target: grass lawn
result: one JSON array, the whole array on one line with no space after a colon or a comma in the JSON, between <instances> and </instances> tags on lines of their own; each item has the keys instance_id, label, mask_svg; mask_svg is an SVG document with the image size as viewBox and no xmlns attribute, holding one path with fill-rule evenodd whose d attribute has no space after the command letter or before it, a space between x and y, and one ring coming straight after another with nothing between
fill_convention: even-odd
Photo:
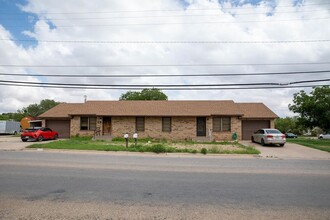
<instances>
[{"instance_id":1,"label":"grass lawn","mask_svg":"<svg viewBox=\"0 0 330 220\"><path fill-rule=\"evenodd\" d=\"M328 139L320 139L302 138L293 138L291 139L287 138L287 142L299 144L304 146L313 148L328 152L330 152L330 140Z\"/></svg>"},{"instance_id":2,"label":"grass lawn","mask_svg":"<svg viewBox=\"0 0 330 220\"><path fill-rule=\"evenodd\" d=\"M112 141L105 141L99 140L95 141L88 137L79 137L77 138L72 138L68 140L63 140L51 142L45 142L41 144L34 144L29 146L28 148L36 148L59 149L89 150L110 151L118 151L141 152L169 153L199 153L208 154L206 153L215 154L258 154L261 152L254 148L255 147L246 146L236 142L209 142L205 143L183 142L168 142L164 140L140 139L136 147L131 139L128 148L126 148L124 140L120 139L115 139Z\"/></svg>"}]
</instances>

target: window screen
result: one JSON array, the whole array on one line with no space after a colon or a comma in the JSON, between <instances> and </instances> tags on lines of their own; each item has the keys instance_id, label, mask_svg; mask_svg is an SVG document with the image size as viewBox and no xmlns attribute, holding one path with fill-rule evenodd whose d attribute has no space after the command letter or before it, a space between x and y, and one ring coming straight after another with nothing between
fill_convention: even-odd
<instances>
[{"instance_id":1,"label":"window screen","mask_svg":"<svg viewBox=\"0 0 330 220\"><path fill-rule=\"evenodd\" d=\"M222 132L231 131L231 121L230 117L214 117L213 120L213 131L216 132Z\"/></svg>"},{"instance_id":2,"label":"window screen","mask_svg":"<svg viewBox=\"0 0 330 220\"><path fill-rule=\"evenodd\" d=\"M80 130L95 130L96 128L96 117L81 117L80 120Z\"/></svg>"},{"instance_id":3,"label":"window screen","mask_svg":"<svg viewBox=\"0 0 330 220\"><path fill-rule=\"evenodd\" d=\"M136 117L136 131L144 131L145 129L145 118L143 117Z\"/></svg>"},{"instance_id":4,"label":"window screen","mask_svg":"<svg viewBox=\"0 0 330 220\"><path fill-rule=\"evenodd\" d=\"M221 118L222 120L222 127L221 131L230 131L231 129L231 122L229 117L225 117Z\"/></svg>"},{"instance_id":5,"label":"window screen","mask_svg":"<svg viewBox=\"0 0 330 220\"><path fill-rule=\"evenodd\" d=\"M171 117L163 117L162 120L162 131L165 132L170 132L171 130Z\"/></svg>"},{"instance_id":6,"label":"window screen","mask_svg":"<svg viewBox=\"0 0 330 220\"><path fill-rule=\"evenodd\" d=\"M95 130L96 128L96 117L90 117L89 120L89 130Z\"/></svg>"},{"instance_id":7,"label":"window screen","mask_svg":"<svg viewBox=\"0 0 330 220\"><path fill-rule=\"evenodd\" d=\"M88 117L81 117L80 120L80 130L88 130Z\"/></svg>"},{"instance_id":8,"label":"window screen","mask_svg":"<svg viewBox=\"0 0 330 220\"><path fill-rule=\"evenodd\" d=\"M216 132L220 132L221 130L221 118L220 117L217 117L213 118L213 131Z\"/></svg>"}]
</instances>

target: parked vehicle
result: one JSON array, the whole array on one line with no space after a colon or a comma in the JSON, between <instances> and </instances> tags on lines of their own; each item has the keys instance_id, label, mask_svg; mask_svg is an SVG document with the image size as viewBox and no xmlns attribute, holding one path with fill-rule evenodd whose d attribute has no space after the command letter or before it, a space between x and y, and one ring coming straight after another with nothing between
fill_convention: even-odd
<instances>
[{"instance_id":1,"label":"parked vehicle","mask_svg":"<svg viewBox=\"0 0 330 220\"><path fill-rule=\"evenodd\" d=\"M267 144L278 144L282 147L285 145L286 141L286 136L276 129L260 129L252 135L251 140L254 144L254 142L260 143L263 147L264 146Z\"/></svg>"},{"instance_id":2,"label":"parked vehicle","mask_svg":"<svg viewBox=\"0 0 330 220\"><path fill-rule=\"evenodd\" d=\"M292 133L285 133L286 138L297 138L297 135Z\"/></svg>"},{"instance_id":3,"label":"parked vehicle","mask_svg":"<svg viewBox=\"0 0 330 220\"><path fill-rule=\"evenodd\" d=\"M330 133L325 133L327 134L320 134L318 138L321 139L330 139Z\"/></svg>"},{"instance_id":4,"label":"parked vehicle","mask_svg":"<svg viewBox=\"0 0 330 220\"><path fill-rule=\"evenodd\" d=\"M56 139L58 138L58 134L56 131L52 131L50 128L42 127L35 127L33 128L29 128L24 131L21 135L21 140L24 142L28 141L26 140L37 141L42 141L48 139Z\"/></svg>"},{"instance_id":5,"label":"parked vehicle","mask_svg":"<svg viewBox=\"0 0 330 220\"><path fill-rule=\"evenodd\" d=\"M20 133L20 123L15 121L0 121L0 134L12 134L16 135L19 131Z\"/></svg>"}]
</instances>

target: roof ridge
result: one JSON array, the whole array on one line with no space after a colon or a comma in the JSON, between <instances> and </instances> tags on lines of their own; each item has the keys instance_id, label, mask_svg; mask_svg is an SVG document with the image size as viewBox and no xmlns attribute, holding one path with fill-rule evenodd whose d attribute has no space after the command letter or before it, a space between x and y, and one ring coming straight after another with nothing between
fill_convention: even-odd
<instances>
[{"instance_id":1,"label":"roof ridge","mask_svg":"<svg viewBox=\"0 0 330 220\"><path fill-rule=\"evenodd\" d=\"M235 102L232 100L227 99L229 100L90 100L86 101L86 103L91 102L133 102L137 101L148 102L156 102L154 101L163 102L225 102L223 101L230 102Z\"/></svg>"},{"instance_id":2,"label":"roof ridge","mask_svg":"<svg viewBox=\"0 0 330 220\"><path fill-rule=\"evenodd\" d=\"M89 114L105 116L165 116L196 116L226 115L250 117L276 117L276 115L266 106L262 103L236 103L232 100L129 100L125 101L113 100L91 100L84 103L63 103L39 116L44 117L69 117L69 115L80 115Z\"/></svg>"},{"instance_id":3,"label":"roof ridge","mask_svg":"<svg viewBox=\"0 0 330 220\"><path fill-rule=\"evenodd\" d=\"M263 104L265 103L259 102L236 102L236 104Z\"/></svg>"}]
</instances>

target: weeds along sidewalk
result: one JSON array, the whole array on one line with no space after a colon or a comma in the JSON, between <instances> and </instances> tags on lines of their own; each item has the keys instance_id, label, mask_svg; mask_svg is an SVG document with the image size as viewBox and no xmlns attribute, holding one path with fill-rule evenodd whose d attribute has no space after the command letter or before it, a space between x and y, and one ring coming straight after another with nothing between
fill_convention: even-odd
<instances>
[{"instance_id":1,"label":"weeds along sidewalk","mask_svg":"<svg viewBox=\"0 0 330 220\"><path fill-rule=\"evenodd\" d=\"M125 140L122 138L115 138L111 141L98 140L94 140L90 137L74 137L74 138L47 143L48 142L35 144L28 146L28 148L60 149L83 150L109 151L138 152L170 153L190 153L194 154L198 153L207 154L258 154L261 152L254 148L250 146L246 146L237 142L201 142L203 143L188 141L176 142L172 142L164 140L158 140L146 138L147 139L139 139L138 143L135 145L133 140L130 140L130 143L128 147L125 146Z\"/></svg>"}]
</instances>

